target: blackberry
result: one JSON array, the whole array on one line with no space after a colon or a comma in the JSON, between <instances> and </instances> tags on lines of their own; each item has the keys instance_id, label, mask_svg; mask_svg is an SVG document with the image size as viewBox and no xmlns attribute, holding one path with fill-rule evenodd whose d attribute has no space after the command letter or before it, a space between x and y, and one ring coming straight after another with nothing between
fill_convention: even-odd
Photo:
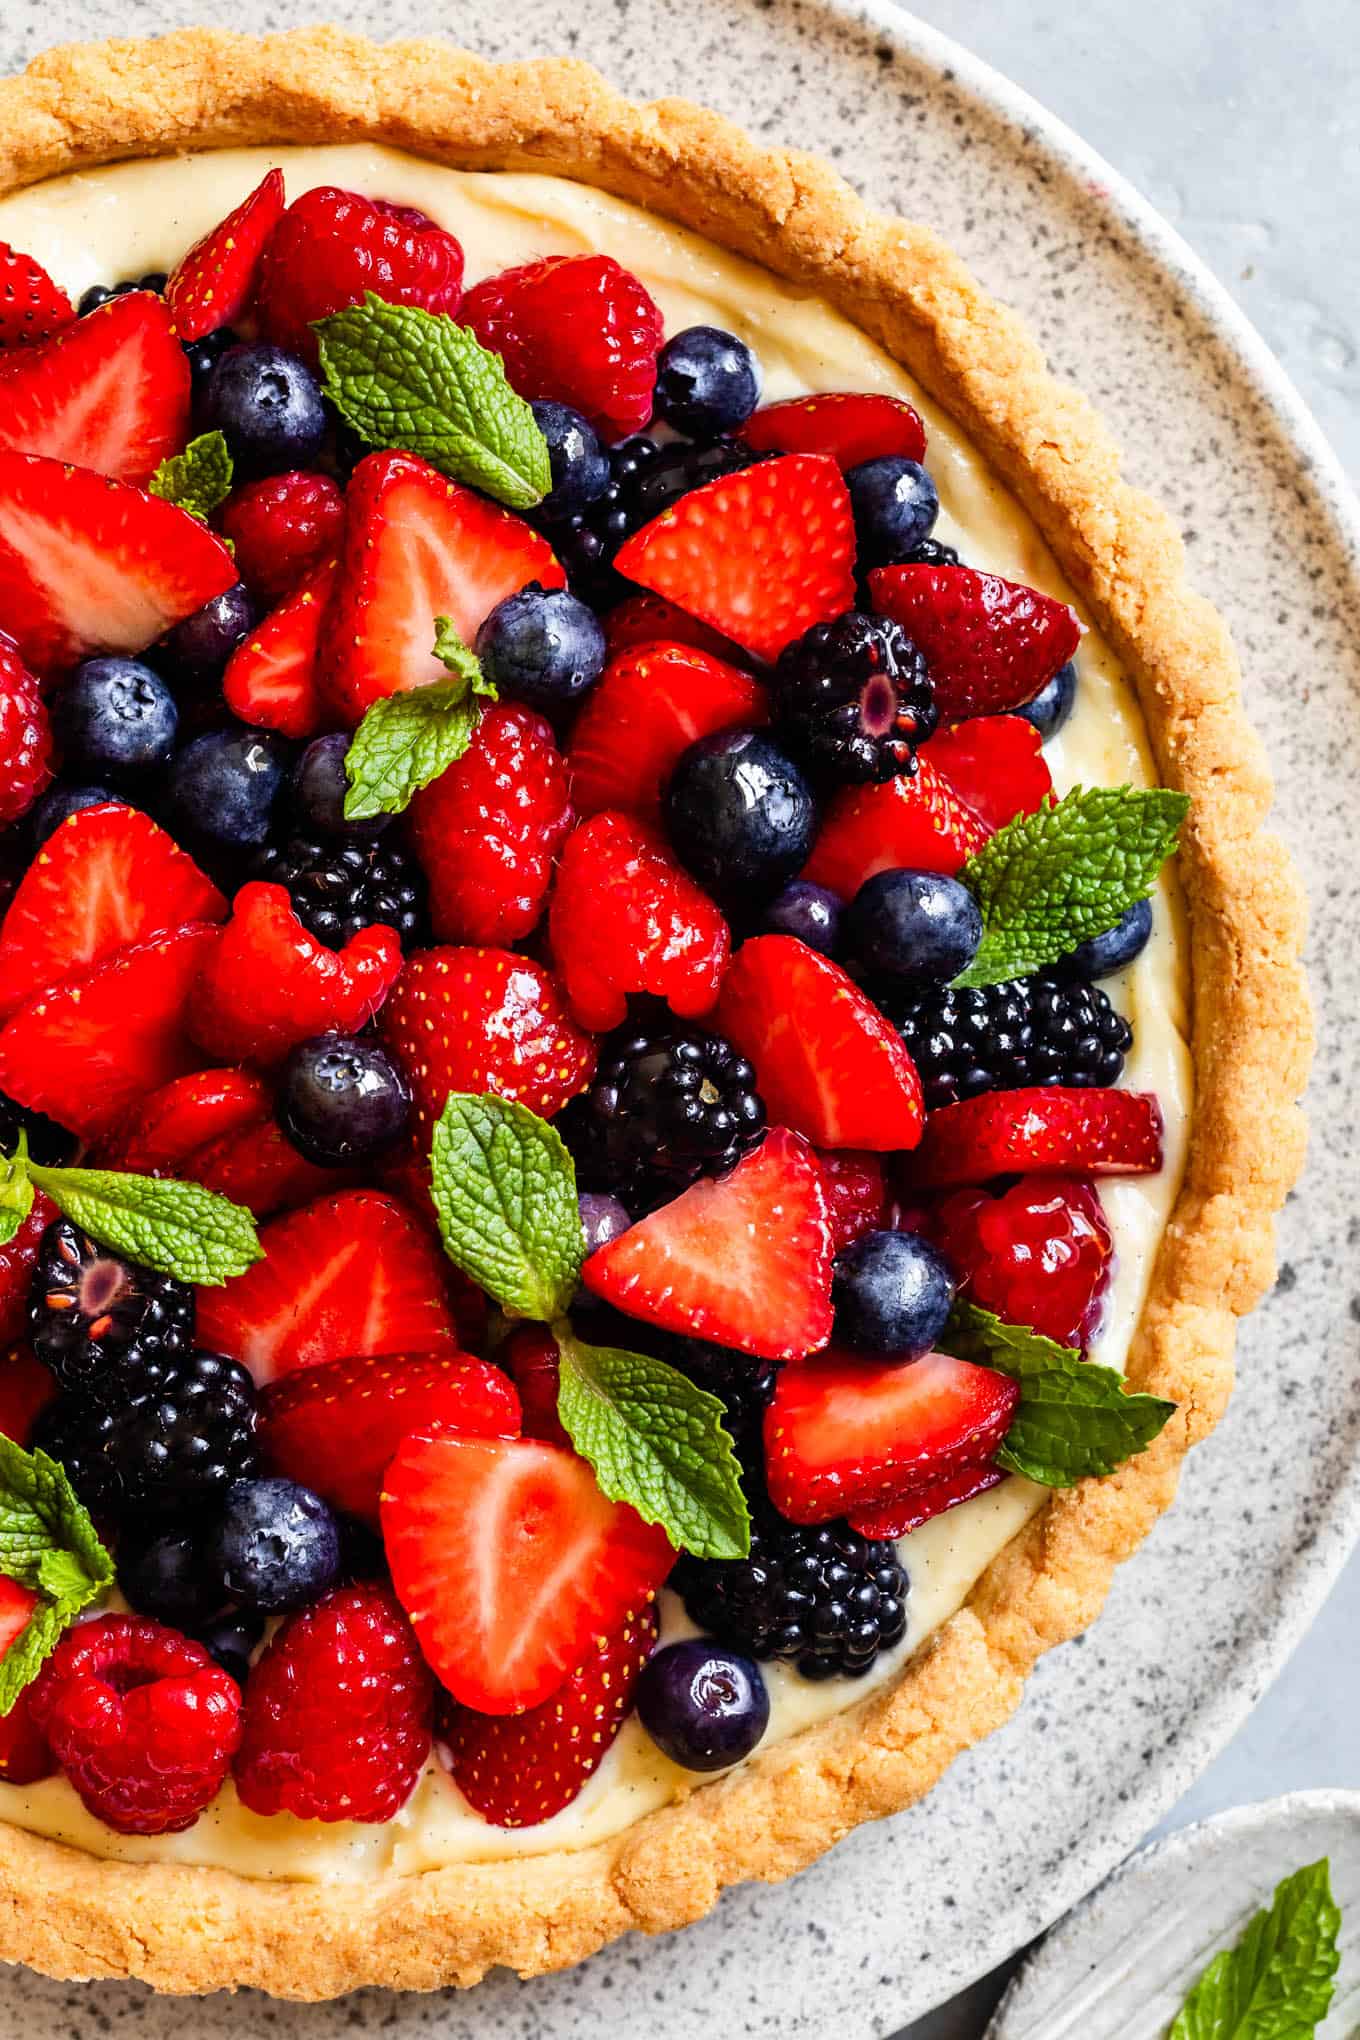
<instances>
[{"instance_id":1,"label":"blackberry","mask_svg":"<svg viewBox=\"0 0 1360 2040\"><path fill-rule=\"evenodd\" d=\"M924 656L899 625L889 619L851 609L831 622L814 626L781 653L773 676L777 702L790 745L815 773L836 782L880 782L915 773L917 747L932 735L939 718Z\"/></svg>"},{"instance_id":2,"label":"blackberry","mask_svg":"<svg viewBox=\"0 0 1360 2040\"><path fill-rule=\"evenodd\" d=\"M738 471L763 458L738 440L718 440L705 446L678 440L661 446L644 435L636 435L607 450L611 476L607 488L583 513L547 527L547 533L568 575L572 593L602 610L636 590L613 571L612 559L626 539L690 491L717 477Z\"/></svg>"},{"instance_id":3,"label":"blackberry","mask_svg":"<svg viewBox=\"0 0 1360 2040\"><path fill-rule=\"evenodd\" d=\"M101 1396L84 1393L61 1393L41 1412L34 1427L31 1443L62 1465L77 1496L94 1517L101 1518L116 1513L120 1489L115 1468L113 1446L116 1421L111 1405Z\"/></svg>"},{"instance_id":4,"label":"blackberry","mask_svg":"<svg viewBox=\"0 0 1360 2040\"><path fill-rule=\"evenodd\" d=\"M1088 982L1061 983L1045 975L968 989L945 988L906 1005L896 1005L888 993L880 1000L901 1032L920 1072L928 1110L988 1091L1046 1085L1101 1087L1117 1084L1134 1035L1127 1021L1114 1009L1104 991Z\"/></svg>"},{"instance_id":5,"label":"blackberry","mask_svg":"<svg viewBox=\"0 0 1360 2040\"><path fill-rule=\"evenodd\" d=\"M630 1210L674 1195L703 1174L718 1176L733 1168L763 1137L767 1120L752 1066L725 1040L696 1026L625 1024L604 1039L593 1083L561 1121L585 1187L615 1191Z\"/></svg>"},{"instance_id":6,"label":"blackberry","mask_svg":"<svg viewBox=\"0 0 1360 2040\"><path fill-rule=\"evenodd\" d=\"M257 1473L255 1386L246 1368L221 1355L196 1351L173 1356L133 1377L121 1389L63 1394L44 1412L34 1440L63 1464L76 1491L92 1510L138 1526L170 1517L189 1523L220 1508L231 1485Z\"/></svg>"},{"instance_id":7,"label":"blackberry","mask_svg":"<svg viewBox=\"0 0 1360 2040\"><path fill-rule=\"evenodd\" d=\"M920 564L932 566L959 565L960 555L956 549L940 541L929 537L920 541L895 564Z\"/></svg>"},{"instance_id":8,"label":"blackberry","mask_svg":"<svg viewBox=\"0 0 1360 2040\"><path fill-rule=\"evenodd\" d=\"M286 887L299 919L318 940L337 951L363 929L380 923L395 930L404 949L420 942L426 923L426 897L423 877L414 859L387 835L377 841L341 841L294 837L282 847L269 847L260 852L253 865L253 877Z\"/></svg>"},{"instance_id":9,"label":"blackberry","mask_svg":"<svg viewBox=\"0 0 1360 2040\"><path fill-rule=\"evenodd\" d=\"M661 1355L696 1382L698 1386L716 1396L726 1405L726 1426L743 1461L758 1467L763 1459L761 1435L764 1413L773 1395L779 1371L778 1364L693 1339L682 1339Z\"/></svg>"},{"instance_id":10,"label":"blackberry","mask_svg":"<svg viewBox=\"0 0 1360 2040\"><path fill-rule=\"evenodd\" d=\"M34 1352L65 1389L101 1388L117 1379L130 1380L147 1368L181 1355L191 1347L196 1317L193 1289L167 1275L117 1257L63 1218L52 1221L42 1236L30 1294L30 1335Z\"/></svg>"}]
</instances>

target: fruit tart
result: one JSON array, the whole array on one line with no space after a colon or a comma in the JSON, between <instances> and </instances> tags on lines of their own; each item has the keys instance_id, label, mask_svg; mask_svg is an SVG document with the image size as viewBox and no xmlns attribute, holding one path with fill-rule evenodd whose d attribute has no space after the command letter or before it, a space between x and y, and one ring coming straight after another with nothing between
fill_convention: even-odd
<instances>
[{"instance_id":1,"label":"fruit tart","mask_svg":"<svg viewBox=\"0 0 1360 2040\"><path fill-rule=\"evenodd\" d=\"M0 371L0 1314L0 1954L66 1977L137 1975L170 1992L248 1984L298 1998L563 1967L625 1931L682 1926L736 1880L790 1874L859 1822L905 1807L1015 1707L1032 1662L1088 1622L1227 1398L1234 1322L1270 1280L1272 1217L1298 1167L1307 1036L1295 881L1261 822L1270 790L1222 624L1185 586L1169 521L1122 483L1103 428L928 231L873 216L830 171L683 104L636 108L575 62L490 66L453 50L313 32L261 41L207 32L51 53L2 87Z\"/></svg>"}]
</instances>

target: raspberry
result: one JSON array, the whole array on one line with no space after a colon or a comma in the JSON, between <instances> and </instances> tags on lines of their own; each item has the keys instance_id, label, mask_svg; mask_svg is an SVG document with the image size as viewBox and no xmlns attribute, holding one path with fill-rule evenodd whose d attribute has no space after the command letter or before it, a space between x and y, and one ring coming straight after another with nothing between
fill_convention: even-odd
<instances>
[{"instance_id":1,"label":"raspberry","mask_svg":"<svg viewBox=\"0 0 1360 2040\"><path fill-rule=\"evenodd\" d=\"M244 484L233 492L222 510L221 531L234 544L237 570L255 595L271 605L290 593L338 542L343 520L343 497L337 484L328 476L305 470L295 470Z\"/></svg>"},{"instance_id":2,"label":"raspberry","mask_svg":"<svg viewBox=\"0 0 1360 2040\"><path fill-rule=\"evenodd\" d=\"M34 678L17 653L0 642L0 826L11 824L24 815L52 780L50 723Z\"/></svg>"},{"instance_id":3,"label":"raspberry","mask_svg":"<svg viewBox=\"0 0 1360 2040\"><path fill-rule=\"evenodd\" d=\"M416 209L397 206L333 187L318 187L296 200L275 227L262 258L257 299L257 314L266 336L314 364L319 356L312 321L360 302L370 290L389 303L413 305L435 312L457 313L462 295L463 252L457 240Z\"/></svg>"},{"instance_id":4,"label":"raspberry","mask_svg":"<svg viewBox=\"0 0 1360 2040\"><path fill-rule=\"evenodd\" d=\"M947 1259L965 1297L1011 1323L1026 1325L1066 1346L1085 1347L1099 1328L1111 1272L1114 1242L1094 1184L1082 1179L1037 1176L1025 1178L997 1197L984 1190L960 1190L926 1215L920 1226Z\"/></svg>"},{"instance_id":5,"label":"raspberry","mask_svg":"<svg viewBox=\"0 0 1360 2040\"><path fill-rule=\"evenodd\" d=\"M240 1736L240 1690L199 1645L147 1618L113 1615L77 1625L62 1640L34 1686L33 1719L89 1812L121 1833L151 1835L180 1831L191 1826L218 1791Z\"/></svg>"},{"instance_id":6,"label":"raspberry","mask_svg":"<svg viewBox=\"0 0 1360 2040\"><path fill-rule=\"evenodd\" d=\"M412 1791L431 1748L434 1684L406 1619L389 1589L372 1582L336 1589L310 1609L284 1623L252 1671L246 1697L243 1737L233 1766L239 1798L251 1811L266 1815L286 1810L306 1820L383 1822L395 1816Z\"/></svg>"},{"instance_id":7,"label":"raspberry","mask_svg":"<svg viewBox=\"0 0 1360 2040\"><path fill-rule=\"evenodd\" d=\"M835 1249L838 1253L867 1233L887 1227L890 1201L879 1154L848 1150L819 1150L817 1158L822 1171L830 1212Z\"/></svg>"},{"instance_id":8,"label":"raspberry","mask_svg":"<svg viewBox=\"0 0 1360 2040\"><path fill-rule=\"evenodd\" d=\"M551 398L579 410L607 437L614 440L645 425L652 412L657 355L663 335L662 315L640 281L608 256L553 256L487 277L467 294L462 317L484 345L502 355L510 383L525 398Z\"/></svg>"}]
</instances>

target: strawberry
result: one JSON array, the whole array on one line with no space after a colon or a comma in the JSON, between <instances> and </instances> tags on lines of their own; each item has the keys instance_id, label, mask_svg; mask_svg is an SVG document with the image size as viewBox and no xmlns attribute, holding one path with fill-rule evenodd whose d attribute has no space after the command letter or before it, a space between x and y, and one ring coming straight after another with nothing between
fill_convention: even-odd
<instances>
[{"instance_id":1,"label":"strawberry","mask_svg":"<svg viewBox=\"0 0 1360 2040\"><path fill-rule=\"evenodd\" d=\"M383 1037L403 1068L412 1089L420 1144L427 1154L433 1129L450 1092L490 1092L518 1100L548 1119L588 1084L596 1061L593 1041L575 1026L554 975L527 957L490 947L432 948L409 958L381 1019Z\"/></svg>"},{"instance_id":2,"label":"strawberry","mask_svg":"<svg viewBox=\"0 0 1360 2040\"><path fill-rule=\"evenodd\" d=\"M502 356L507 377L521 397L555 399L584 413L606 439L618 439L646 424L652 413L657 357L664 331L661 313L639 280L609 256L587 255L547 257L485 278L468 292L462 315L483 345Z\"/></svg>"},{"instance_id":3,"label":"strawberry","mask_svg":"<svg viewBox=\"0 0 1360 2040\"><path fill-rule=\"evenodd\" d=\"M1029 700L1075 652L1083 629L1070 606L1022 584L962 566L904 565L875 568L868 577L874 608L899 622L926 656L942 721L1011 710Z\"/></svg>"},{"instance_id":4,"label":"strawberry","mask_svg":"<svg viewBox=\"0 0 1360 2040\"><path fill-rule=\"evenodd\" d=\"M126 482L146 482L164 458L181 450L189 435L191 378L188 363L165 303L152 293L139 291L111 299L40 346L7 363L4 373L4 402L0 409L0 449L46 456Z\"/></svg>"},{"instance_id":5,"label":"strawberry","mask_svg":"<svg viewBox=\"0 0 1360 2040\"><path fill-rule=\"evenodd\" d=\"M273 604L290 594L311 570L330 557L340 543L344 520L344 499L338 484L328 476L308 470L295 470L247 482L233 491L221 509L221 532L234 545L237 571L262 603Z\"/></svg>"},{"instance_id":6,"label":"strawberry","mask_svg":"<svg viewBox=\"0 0 1360 2040\"><path fill-rule=\"evenodd\" d=\"M640 590L617 603L603 619L608 659L612 660L624 651L660 642L686 644L730 663L746 661L748 655L739 647L662 596Z\"/></svg>"},{"instance_id":7,"label":"strawberry","mask_svg":"<svg viewBox=\"0 0 1360 2040\"><path fill-rule=\"evenodd\" d=\"M284 173L276 167L267 173L258 186L223 220L191 246L170 275L164 297L182 340L188 343L232 323L246 310L253 293L262 253L284 209Z\"/></svg>"},{"instance_id":8,"label":"strawberry","mask_svg":"<svg viewBox=\"0 0 1360 2040\"><path fill-rule=\"evenodd\" d=\"M27 1325L30 1282L43 1230L57 1215L57 1208L43 1191L35 1190L33 1204L13 1235L0 1246L0 1346L7 1346L20 1337Z\"/></svg>"},{"instance_id":9,"label":"strawberry","mask_svg":"<svg viewBox=\"0 0 1360 2040\"><path fill-rule=\"evenodd\" d=\"M549 921L553 950L573 1012L582 1025L601 1031L624 1022L629 994L648 993L665 1000L678 1015L694 1018L712 1008L730 953L730 932L718 908L671 856L662 839L623 814L604 812L579 825L568 839L561 856Z\"/></svg>"},{"instance_id":10,"label":"strawberry","mask_svg":"<svg viewBox=\"0 0 1360 2040\"><path fill-rule=\"evenodd\" d=\"M464 257L458 240L417 209L372 199L338 187L320 186L305 193L289 207L270 234L261 259L256 304L260 323L267 337L315 364L318 353L313 321L361 302L372 291L389 303L416 306L435 313L457 314L461 303Z\"/></svg>"},{"instance_id":11,"label":"strawberry","mask_svg":"<svg viewBox=\"0 0 1360 2040\"><path fill-rule=\"evenodd\" d=\"M366 1189L337 1193L269 1222L259 1235L265 1258L223 1286L198 1291L198 1335L202 1345L246 1364L260 1386L294 1370L371 1354L452 1353L458 1348L445 1290L443 1257L426 1229L393 1198Z\"/></svg>"},{"instance_id":12,"label":"strawberry","mask_svg":"<svg viewBox=\"0 0 1360 2040\"><path fill-rule=\"evenodd\" d=\"M508 703L489 707L481 717L467 752L432 783L417 793L410 806L410 837L428 879L431 923L439 941L502 945L524 938L539 921L551 879L554 857L572 822L567 773L545 718L524 707Z\"/></svg>"},{"instance_id":13,"label":"strawberry","mask_svg":"<svg viewBox=\"0 0 1360 2040\"><path fill-rule=\"evenodd\" d=\"M797 1358L824 1345L831 1333L830 1283L833 1248L828 1199L814 1154L799 1135L778 1127L724 1179L703 1179L588 1257L581 1276L586 1289L628 1314L668 1330L771 1359Z\"/></svg>"},{"instance_id":14,"label":"strawberry","mask_svg":"<svg viewBox=\"0 0 1360 2040\"><path fill-rule=\"evenodd\" d=\"M613 562L618 572L669 599L762 659L773 660L784 647L811 627L854 607L855 534L848 493L834 461L820 455L788 455L724 476L695 489L626 541Z\"/></svg>"},{"instance_id":15,"label":"strawberry","mask_svg":"<svg viewBox=\"0 0 1360 2040\"><path fill-rule=\"evenodd\" d=\"M47 1114L92 1142L109 1133L138 1100L201 1063L184 1030L184 1014L192 984L221 937L217 926L192 922L116 953L87 974L23 1006L0 1030L0 1089L20 1103Z\"/></svg>"},{"instance_id":16,"label":"strawberry","mask_svg":"<svg viewBox=\"0 0 1360 2040\"><path fill-rule=\"evenodd\" d=\"M50 723L34 676L12 648L0 640L0 827L5 827L24 816L52 780Z\"/></svg>"},{"instance_id":17,"label":"strawberry","mask_svg":"<svg viewBox=\"0 0 1360 2040\"><path fill-rule=\"evenodd\" d=\"M871 1231L885 1229L889 1223L891 1201L880 1158L876 1153L826 1150L817 1152L827 1196L835 1251L840 1251Z\"/></svg>"},{"instance_id":18,"label":"strawberry","mask_svg":"<svg viewBox=\"0 0 1360 2040\"><path fill-rule=\"evenodd\" d=\"M958 1191L929 1214L921 1228L943 1253L967 1298L1012 1324L1026 1325L1063 1345L1085 1347L1098 1328L1112 1272L1113 1239L1094 1184L1077 1178L1027 1176L997 1196L982 1190Z\"/></svg>"},{"instance_id":19,"label":"strawberry","mask_svg":"<svg viewBox=\"0 0 1360 2040\"><path fill-rule=\"evenodd\" d=\"M0 1779L11 1785L28 1785L50 1775L57 1770L56 1761L31 1712L33 1685L24 1688L9 1711L0 1720ZM0 1659L10 1649L27 1626L38 1604L38 1595L7 1576L0 1576Z\"/></svg>"},{"instance_id":20,"label":"strawberry","mask_svg":"<svg viewBox=\"0 0 1360 2040\"><path fill-rule=\"evenodd\" d=\"M425 1657L453 1698L488 1715L522 1714L555 1693L606 1637L652 1601L676 1555L666 1535L626 1504L605 1499L588 1464L571 1452L534 1440L484 1441L447 1433L406 1438L388 1468L381 1503L383 1536L396 1593L410 1617Z\"/></svg>"},{"instance_id":21,"label":"strawberry","mask_svg":"<svg viewBox=\"0 0 1360 2040\"><path fill-rule=\"evenodd\" d=\"M403 452L378 452L359 461L348 488L340 586L330 626L330 660L323 680L333 706L346 723L357 724L373 701L402 690L449 679L446 667L433 656L434 618L447 615L464 641L471 645L485 616L505 597L534 580L545 589L565 586L565 576L546 540L509 511L441 475L424 461Z\"/></svg>"},{"instance_id":22,"label":"strawberry","mask_svg":"<svg viewBox=\"0 0 1360 2040\"><path fill-rule=\"evenodd\" d=\"M0 1355L0 1434L27 1448L37 1418L57 1392L53 1376L36 1358L26 1343L18 1342L17 1331L6 1339L9 1350ZM43 1215L39 1233L58 1213L42 1192L35 1193L34 1214L41 1208ZM31 1262L23 1271L22 1308L18 1314L21 1327L26 1323ZM37 1238L32 1241L32 1259L36 1260ZM13 1306L6 1299L10 1317L14 1316ZM9 1257L15 1242L2 1252ZM6 1266L6 1288L8 1288L9 1262Z\"/></svg>"},{"instance_id":23,"label":"strawberry","mask_svg":"<svg viewBox=\"0 0 1360 2040\"><path fill-rule=\"evenodd\" d=\"M0 624L27 663L43 674L72 665L94 652L136 653L237 581L230 553L201 521L173 505L130 486L51 459L0 450Z\"/></svg>"},{"instance_id":24,"label":"strawberry","mask_svg":"<svg viewBox=\"0 0 1360 2040\"><path fill-rule=\"evenodd\" d=\"M596 1652L548 1699L522 1714L490 1716L458 1709L450 1728L448 1746L453 1776L465 1798L483 1818L501 1828L540 1825L571 1803L602 1763L629 1712L638 1677L655 1648L659 1629L655 1608L648 1605L599 1642Z\"/></svg>"},{"instance_id":25,"label":"strawberry","mask_svg":"<svg viewBox=\"0 0 1360 2040\"><path fill-rule=\"evenodd\" d=\"M321 640L339 578L338 560L328 560L312 569L297 588L234 648L221 678L226 704L244 722L276 730L292 738L306 738L324 730L329 719L319 682Z\"/></svg>"},{"instance_id":26,"label":"strawberry","mask_svg":"<svg viewBox=\"0 0 1360 2040\"><path fill-rule=\"evenodd\" d=\"M280 1060L295 1043L330 1030L354 1034L378 1012L402 969L401 947L395 931L380 925L364 929L338 952L319 941L300 923L285 887L253 881L236 894L232 915L195 988L190 1011L190 1028L195 1040L222 1062L246 1060L268 1066Z\"/></svg>"},{"instance_id":27,"label":"strawberry","mask_svg":"<svg viewBox=\"0 0 1360 2040\"><path fill-rule=\"evenodd\" d=\"M1052 777L1042 751L1042 737L1032 724L1016 714L974 717L936 734L919 754L945 779L991 830L998 829L1017 815L1035 813L1053 793Z\"/></svg>"},{"instance_id":28,"label":"strawberry","mask_svg":"<svg viewBox=\"0 0 1360 2040\"><path fill-rule=\"evenodd\" d=\"M353 1184L353 1171L318 1166L304 1157L291 1143L268 1111L243 1128L227 1132L195 1151L182 1165L179 1174L244 1206L260 1221Z\"/></svg>"},{"instance_id":29,"label":"strawberry","mask_svg":"<svg viewBox=\"0 0 1360 2040\"><path fill-rule=\"evenodd\" d=\"M987 840L992 830L923 755L913 776L899 776L881 784L846 787L833 797L824 815L811 856L801 876L850 899L867 879L886 869L913 868L955 874Z\"/></svg>"},{"instance_id":30,"label":"strawberry","mask_svg":"<svg viewBox=\"0 0 1360 2040\"><path fill-rule=\"evenodd\" d=\"M549 1327L525 1323L514 1328L498 1351L498 1360L511 1374L519 1393L525 1435L571 1449L571 1441L558 1416L560 1357L557 1341Z\"/></svg>"},{"instance_id":31,"label":"strawberry","mask_svg":"<svg viewBox=\"0 0 1360 2040\"><path fill-rule=\"evenodd\" d=\"M140 1103L128 1126L119 1129L100 1163L138 1174L175 1177L196 1152L228 1134L243 1132L271 1110L272 1092L262 1077L240 1070L206 1070L179 1077Z\"/></svg>"},{"instance_id":32,"label":"strawberry","mask_svg":"<svg viewBox=\"0 0 1360 2040\"><path fill-rule=\"evenodd\" d=\"M0 927L0 1019L7 1018L40 991L49 991L80 976L130 946L187 921L221 921L227 917L227 901L168 834L141 811L110 801L74 813L53 832L25 873Z\"/></svg>"},{"instance_id":33,"label":"strawberry","mask_svg":"<svg viewBox=\"0 0 1360 2040\"><path fill-rule=\"evenodd\" d=\"M907 1165L907 1179L913 1186L930 1187L977 1184L997 1175L1043 1173L1090 1175L1153 1173L1162 1167L1162 1114L1155 1095L1110 1089L1053 1086L989 1092L941 1108L930 1115L922 1145Z\"/></svg>"},{"instance_id":34,"label":"strawberry","mask_svg":"<svg viewBox=\"0 0 1360 2040\"><path fill-rule=\"evenodd\" d=\"M792 1125L821 1146L880 1152L913 1148L921 1138L924 1110L919 1074L899 1034L838 965L789 935L764 935L744 943L727 974L715 1016L716 1026L756 1068L758 1085L772 1119Z\"/></svg>"},{"instance_id":35,"label":"strawberry","mask_svg":"<svg viewBox=\"0 0 1360 2040\"><path fill-rule=\"evenodd\" d=\"M999 1485L1007 1476L1003 1470L990 1462L967 1463L922 1481L892 1501L869 1504L850 1513L850 1527L869 1539L901 1538L938 1515Z\"/></svg>"},{"instance_id":36,"label":"strawberry","mask_svg":"<svg viewBox=\"0 0 1360 2040\"><path fill-rule=\"evenodd\" d=\"M767 1484L774 1506L796 1523L816 1523L898 1500L907 1491L990 1457L1003 1441L1019 1398L1019 1384L998 1371L934 1352L905 1365L882 1364L832 1351L780 1372L764 1421Z\"/></svg>"},{"instance_id":37,"label":"strawberry","mask_svg":"<svg viewBox=\"0 0 1360 2040\"><path fill-rule=\"evenodd\" d=\"M713 656L681 642L651 642L613 657L576 717L568 752L573 803L583 818L609 808L629 813L654 826L662 825L662 791L682 752L696 739L735 725L762 726L770 719L766 691L747 674Z\"/></svg>"},{"instance_id":38,"label":"strawberry","mask_svg":"<svg viewBox=\"0 0 1360 2040\"><path fill-rule=\"evenodd\" d=\"M267 1385L260 1398L259 1437L264 1456L276 1470L321 1494L333 1507L378 1526L382 1478L403 1437L451 1428L461 1435L510 1439L520 1435L520 1407L514 1386L498 1368L452 1349L433 1353L371 1354L300 1369Z\"/></svg>"},{"instance_id":39,"label":"strawberry","mask_svg":"<svg viewBox=\"0 0 1360 2040\"><path fill-rule=\"evenodd\" d=\"M400 1201L425 1227L442 1252L439 1222L430 1193L431 1175L428 1142L423 1153L413 1139L381 1160L377 1171L382 1187ZM467 1351L479 1352L485 1348L489 1315L487 1296L475 1282L449 1262L444 1269L446 1291L453 1313L458 1344Z\"/></svg>"},{"instance_id":40,"label":"strawberry","mask_svg":"<svg viewBox=\"0 0 1360 2040\"><path fill-rule=\"evenodd\" d=\"M73 321L75 313L68 297L34 258L0 241L0 349L33 348Z\"/></svg>"},{"instance_id":41,"label":"strawberry","mask_svg":"<svg viewBox=\"0 0 1360 2040\"><path fill-rule=\"evenodd\" d=\"M785 399L757 410L741 429L741 436L754 450L787 453L817 453L832 456L843 471L871 459L895 454L919 462L925 455L926 435L920 415L909 402L880 393L846 392L816 394Z\"/></svg>"}]
</instances>

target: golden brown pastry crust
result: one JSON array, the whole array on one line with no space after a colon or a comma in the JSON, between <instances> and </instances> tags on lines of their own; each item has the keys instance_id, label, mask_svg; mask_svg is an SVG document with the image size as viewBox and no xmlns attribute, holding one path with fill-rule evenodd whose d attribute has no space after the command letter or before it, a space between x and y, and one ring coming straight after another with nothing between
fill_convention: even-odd
<instances>
[{"instance_id":1,"label":"golden brown pastry crust","mask_svg":"<svg viewBox=\"0 0 1360 2040\"><path fill-rule=\"evenodd\" d=\"M928 229L873 214L827 166L805 154L764 148L715 115L680 100L634 106L575 60L493 65L433 41L386 45L322 28L262 40L211 31L53 50L0 88L0 194L82 165L232 143L380 141L465 169L534 168L590 182L675 220L825 296L908 367L1017 493L1136 682L1163 782L1194 796L1182 861L1193 934L1195 1109L1188 1167L1129 1360L1133 1380L1178 1402L1179 1414L1151 1449L1109 1478L1057 1496L1010 1544L895 1684L595 1847L340 1886L250 1881L221 1870L108 1862L12 1828L0 1828L0 1955L66 1978L139 1976L172 1993L251 1985L284 1996L319 1999L369 1983L420 1989L473 1982L495 1963L528 1975L568 1966L628 1929L667 1931L700 1917L731 1882L779 1879L809 1863L859 1822L900 1810L930 1789L957 1754L1007 1719L1039 1654L1080 1631L1098 1612L1114 1573L1172 1498L1185 1449L1212 1428L1230 1392L1235 1318L1257 1303L1273 1277L1273 1218L1300 1166L1305 1130L1297 1107L1312 1044L1306 988L1298 962L1304 907L1286 852L1260 828L1271 794L1262 748L1240 709L1238 666L1222 620L1184 584L1181 542L1166 514L1120 480L1117 450L1084 398L1053 381L1019 319L990 299Z\"/></svg>"}]
</instances>

